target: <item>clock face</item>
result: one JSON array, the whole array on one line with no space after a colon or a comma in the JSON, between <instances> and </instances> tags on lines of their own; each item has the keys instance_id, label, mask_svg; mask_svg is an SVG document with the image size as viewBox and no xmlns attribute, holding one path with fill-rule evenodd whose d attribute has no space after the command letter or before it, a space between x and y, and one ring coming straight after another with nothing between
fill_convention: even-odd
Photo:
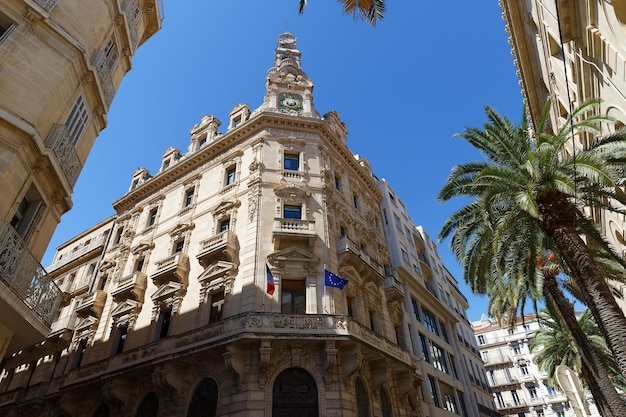
<instances>
[{"instance_id":1,"label":"clock face","mask_svg":"<svg viewBox=\"0 0 626 417\"><path fill-rule=\"evenodd\" d=\"M302 111L302 96L297 94L281 93L279 96L279 105L281 112L289 113L293 113L300 114Z\"/></svg>"}]
</instances>

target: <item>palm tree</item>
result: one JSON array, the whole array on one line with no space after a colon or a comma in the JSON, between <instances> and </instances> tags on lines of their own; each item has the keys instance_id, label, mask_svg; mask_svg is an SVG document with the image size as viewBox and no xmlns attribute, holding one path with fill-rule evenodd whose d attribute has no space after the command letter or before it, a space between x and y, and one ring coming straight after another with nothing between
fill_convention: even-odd
<instances>
[{"instance_id":1,"label":"palm tree","mask_svg":"<svg viewBox=\"0 0 626 417\"><path fill-rule=\"evenodd\" d=\"M342 5L344 10L344 14L350 14L356 19L362 19L369 23L370 25L375 26L377 22L382 21L386 10L385 0L338 0ZM309 0L299 0L299 13L302 14Z\"/></svg>"},{"instance_id":2,"label":"palm tree","mask_svg":"<svg viewBox=\"0 0 626 417\"><path fill-rule=\"evenodd\" d=\"M452 232L451 247L463 266L464 278L474 293L489 294L488 312L501 323L506 320L511 326L515 324L518 311L523 312L527 300L534 304L545 295L545 302L563 318L573 337L588 375L589 387L604 417L626 415L626 405L609 381L609 375L584 334L578 325L573 308L560 290L557 279L560 269L555 254L548 251L549 243L535 222L529 222L527 218L520 221L509 221L505 214L512 212L501 205L489 207L481 206L480 201L474 201L452 215L442 228L439 238L444 239Z\"/></svg>"},{"instance_id":3,"label":"palm tree","mask_svg":"<svg viewBox=\"0 0 626 417\"><path fill-rule=\"evenodd\" d=\"M562 364L567 366L576 372L583 383L587 384L588 374L583 369L584 365L581 361L579 352L566 325L559 317L555 317L546 309L542 309L543 314L539 317L543 327L535 332L529 344L530 352L538 351L533 360L548 376L548 382L553 386L557 385L555 372L558 365ZM578 319L579 328L586 334L597 355L601 358L604 367L610 371L610 378L614 385L624 391L624 381L619 375L615 361L609 353L605 341L600 334L598 328L589 311L585 310Z\"/></svg>"},{"instance_id":4,"label":"palm tree","mask_svg":"<svg viewBox=\"0 0 626 417\"><path fill-rule=\"evenodd\" d=\"M583 215L583 204L624 213L613 202L626 203L624 196L614 191L626 160L626 132L620 131L595 141L585 148L570 155L566 151L571 137L586 132L598 134L601 122L611 122L607 118L599 116L584 116L594 111L598 101L589 101L582 104L573 112L563 127L553 134L548 133L548 105L544 110L535 135L531 135L525 117L521 126L516 126L490 108L486 108L488 122L483 129L469 128L461 136L482 152L487 160L460 165L454 168L439 196L440 200L446 201L457 196L474 197L473 201L453 215L440 234L441 239L454 232L451 244L464 267L466 280L471 283L481 278L476 272L486 271L495 274L480 256L471 256L483 250L495 257L503 257L499 241L505 240L504 248L526 243L521 239L513 239L518 228L533 236L546 235L574 282L580 289L588 306L619 365L622 375L626 375L626 319L617 304L591 252L579 234L579 228L588 229L595 243L610 253L608 245L596 231L589 227L590 221ZM477 211L482 208L493 225L494 240L481 242L474 233L482 230L466 219L476 219ZM512 251L506 262L524 264L519 251ZM536 252L527 251L528 259L535 259ZM525 262L532 271L533 262Z\"/></svg>"}]
</instances>

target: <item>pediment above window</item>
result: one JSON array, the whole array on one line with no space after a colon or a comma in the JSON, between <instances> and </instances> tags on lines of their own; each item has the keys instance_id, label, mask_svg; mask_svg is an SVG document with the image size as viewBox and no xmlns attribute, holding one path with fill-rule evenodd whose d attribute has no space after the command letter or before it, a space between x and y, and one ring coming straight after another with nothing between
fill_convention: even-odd
<instances>
[{"instance_id":1,"label":"pediment above window","mask_svg":"<svg viewBox=\"0 0 626 417\"><path fill-rule=\"evenodd\" d=\"M209 284L218 279L223 279L227 275L234 275L237 269L237 265L233 263L225 261L219 261L207 267L198 277L198 281L204 284Z\"/></svg>"},{"instance_id":2,"label":"pediment above window","mask_svg":"<svg viewBox=\"0 0 626 417\"><path fill-rule=\"evenodd\" d=\"M151 295L151 299L152 299L155 305L160 304L166 300L180 295L186 290L186 286L180 283L172 281L163 284Z\"/></svg>"},{"instance_id":3,"label":"pediment above window","mask_svg":"<svg viewBox=\"0 0 626 417\"><path fill-rule=\"evenodd\" d=\"M192 222L188 223L180 223L175 226L169 233L171 237L182 236L186 232L192 230L195 226L196 225Z\"/></svg>"},{"instance_id":4,"label":"pediment above window","mask_svg":"<svg viewBox=\"0 0 626 417\"><path fill-rule=\"evenodd\" d=\"M236 199L228 199L230 200L225 200L219 203L216 207L211 210L213 216L217 217L240 206L241 204L240 200Z\"/></svg>"},{"instance_id":5,"label":"pediment above window","mask_svg":"<svg viewBox=\"0 0 626 417\"><path fill-rule=\"evenodd\" d=\"M154 248L154 246L155 246L153 241L145 241L140 243L130 250L133 255L139 255L144 253Z\"/></svg>"},{"instance_id":6,"label":"pediment above window","mask_svg":"<svg viewBox=\"0 0 626 417\"><path fill-rule=\"evenodd\" d=\"M312 253L304 249L295 247L289 247L268 255L267 259L269 263L279 267L287 263L296 263L305 264L309 266L313 266L319 264L319 258Z\"/></svg>"}]
</instances>

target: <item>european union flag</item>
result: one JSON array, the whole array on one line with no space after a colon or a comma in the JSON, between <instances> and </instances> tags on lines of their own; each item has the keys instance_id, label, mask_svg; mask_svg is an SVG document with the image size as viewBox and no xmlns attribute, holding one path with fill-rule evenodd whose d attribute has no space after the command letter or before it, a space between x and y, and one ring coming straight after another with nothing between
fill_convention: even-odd
<instances>
[{"instance_id":1,"label":"european union flag","mask_svg":"<svg viewBox=\"0 0 626 417\"><path fill-rule=\"evenodd\" d=\"M337 288L342 289L347 285L349 281L345 278L335 274L325 269L325 285L328 286Z\"/></svg>"}]
</instances>

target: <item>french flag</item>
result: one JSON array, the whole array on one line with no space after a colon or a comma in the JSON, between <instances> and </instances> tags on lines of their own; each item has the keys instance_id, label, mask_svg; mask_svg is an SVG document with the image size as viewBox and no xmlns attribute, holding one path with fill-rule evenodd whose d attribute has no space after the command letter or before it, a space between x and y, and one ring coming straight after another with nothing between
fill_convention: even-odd
<instances>
[{"instance_id":1,"label":"french flag","mask_svg":"<svg viewBox=\"0 0 626 417\"><path fill-rule=\"evenodd\" d=\"M275 288L274 278L267 263L266 264L266 272L267 290L266 290L269 295L273 295Z\"/></svg>"}]
</instances>

